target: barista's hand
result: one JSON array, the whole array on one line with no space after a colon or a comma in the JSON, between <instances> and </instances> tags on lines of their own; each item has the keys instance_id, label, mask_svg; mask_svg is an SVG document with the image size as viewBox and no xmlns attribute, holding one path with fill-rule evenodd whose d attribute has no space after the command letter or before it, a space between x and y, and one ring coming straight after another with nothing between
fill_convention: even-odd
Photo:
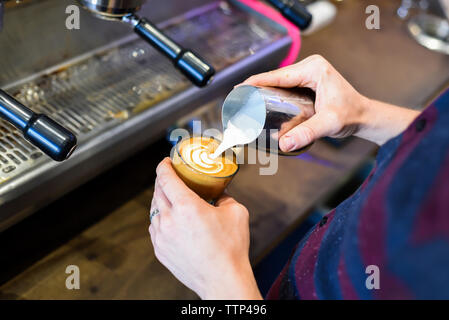
<instances>
[{"instance_id":1,"label":"barista's hand","mask_svg":"<svg viewBox=\"0 0 449 320\"><path fill-rule=\"evenodd\" d=\"M249 261L249 217L247 209L229 196L224 196L218 200L216 208L203 200L187 187L175 172L169 158L165 158L159 165L157 169L157 176L151 210L158 209L160 214L154 217L149 229L156 256L161 263L170 270L177 279L194 291L203 299L261 299Z\"/></svg>"},{"instance_id":2,"label":"barista's hand","mask_svg":"<svg viewBox=\"0 0 449 320\"><path fill-rule=\"evenodd\" d=\"M315 140L327 136L339 138L354 135L381 144L403 131L419 113L415 111L386 104L368 99L356 91L334 68L329 62L319 55L313 55L296 64L269 72L252 76L243 83L258 86L284 87L288 88L297 87L308 87L316 92L315 115L282 136L279 143L281 149L285 152L298 149L309 144Z\"/></svg>"}]
</instances>

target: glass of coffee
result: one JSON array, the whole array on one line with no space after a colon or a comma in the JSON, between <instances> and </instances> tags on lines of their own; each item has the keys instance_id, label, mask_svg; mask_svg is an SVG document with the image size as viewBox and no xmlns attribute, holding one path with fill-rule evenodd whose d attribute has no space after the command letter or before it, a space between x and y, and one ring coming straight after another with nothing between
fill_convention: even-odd
<instances>
[{"instance_id":1,"label":"glass of coffee","mask_svg":"<svg viewBox=\"0 0 449 320\"><path fill-rule=\"evenodd\" d=\"M195 136L193 137L185 138L179 141L172 152L171 158L174 169L180 178L184 181L187 186L195 192L202 198L211 203L218 199L232 179L238 171L239 167L236 160L236 155L230 150L215 158L210 157L219 145L220 141L212 137L202 136Z\"/></svg>"}]
</instances>

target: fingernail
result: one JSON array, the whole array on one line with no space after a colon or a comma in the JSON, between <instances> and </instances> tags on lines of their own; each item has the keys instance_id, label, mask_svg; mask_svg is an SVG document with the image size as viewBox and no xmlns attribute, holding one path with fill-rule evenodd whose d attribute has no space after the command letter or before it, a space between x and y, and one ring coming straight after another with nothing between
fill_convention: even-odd
<instances>
[{"instance_id":1,"label":"fingernail","mask_svg":"<svg viewBox=\"0 0 449 320\"><path fill-rule=\"evenodd\" d=\"M293 138L288 136L286 136L281 139L281 149L284 151L291 151L295 146L295 142Z\"/></svg>"}]
</instances>

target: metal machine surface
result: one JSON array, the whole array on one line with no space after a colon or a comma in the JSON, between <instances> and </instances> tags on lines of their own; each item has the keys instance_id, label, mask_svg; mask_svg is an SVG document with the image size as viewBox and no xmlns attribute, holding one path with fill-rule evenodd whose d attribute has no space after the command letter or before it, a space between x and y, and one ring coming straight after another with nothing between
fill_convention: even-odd
<instances>
[{"instance_id":1,"label":"metal machine surface","mask_svg":"<svg viewBox=\"0 0 449 320\"><path fill-rule=\"evenodd\" d=\"M22 138L21 134L7 122L0 120L0 231L8 227L153 142L160 137L171 124L208 101L225 94L238 82L252 74L276 67L288 51L291 41L283 28L236 2L196 0L186 2L171 0L171 8L160 4L168 1L154 0L142 7L141 12L158 23L158 27L175 40L202 53L204 57L217 71L213 82L205 88L196 87L175 69L169 61L121 24L108 23L95 18L84 10L81 11L81 30L71 31L64 29L65 7L72 3L68 0L47 0L42 1L28 1L22 6L6 7L3 30L0 34L0 87L35 112L47 114L73 132L78 137L78 147L68 161L60 163L54 162ZM25 20L30 23L18 23Z\"/></svg>"}]
</instances>

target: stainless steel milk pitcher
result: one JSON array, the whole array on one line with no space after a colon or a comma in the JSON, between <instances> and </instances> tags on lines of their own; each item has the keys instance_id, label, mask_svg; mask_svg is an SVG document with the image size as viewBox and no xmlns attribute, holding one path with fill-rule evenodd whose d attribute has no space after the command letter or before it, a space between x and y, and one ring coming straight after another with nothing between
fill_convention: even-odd
<instances>
[{"instance_id":1,"label":"stainless steel milk pitcher","mask_svg":"<svg viewBox=\"0 0 449 320\"><path fill-rule=\"evenodd\" d=\"M222 108L222 119L223 129L226 130L229 122L234 117L242 110L252 118L258 120L244 122L243 126L250 126L242 129L249 129L258 133L257 138L257 148L283 155L297 155L309 148L311 144L297 150L289 152L284 152L279 149L279 138L296 126L313 116L315 112L314 110L315 94L311 89L305 88L289 88L289 89L269 87L259 87L247 85L241 85L234 88L226 98Z\"/></svg>"}]
</instances>

